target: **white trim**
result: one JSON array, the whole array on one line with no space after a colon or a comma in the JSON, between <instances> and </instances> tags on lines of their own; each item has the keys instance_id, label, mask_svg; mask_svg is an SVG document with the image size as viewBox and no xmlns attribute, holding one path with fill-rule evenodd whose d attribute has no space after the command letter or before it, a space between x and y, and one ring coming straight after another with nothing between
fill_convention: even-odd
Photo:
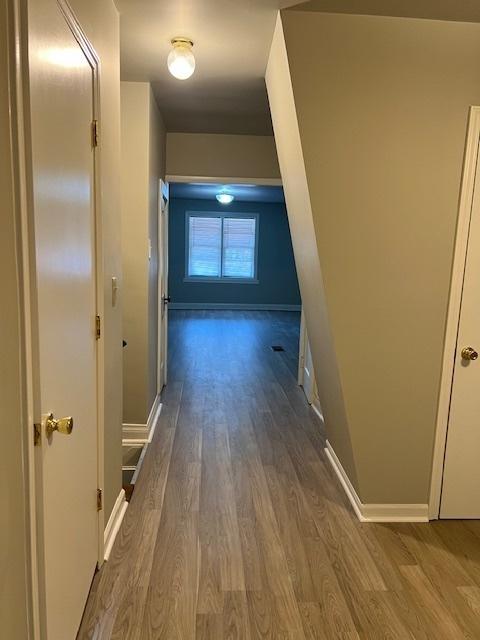
<instances>
[{"instance_id":1,"label":"white trim","mask_svg":"<svg viewBox=\"0 0 480 640\"><path fill-rule=\"evenodd\" d=\"M206 310L210 309L225 310L260 310L283 311L301 311L301 305L275 304L254 304L232 303L217 303L177 302L175 303L170 303L169 306L171 310Z\"/></svg>"},{"instance_id":2,"label":"white trim","mask_svg":"<svg viewBox=\"0 0 480 640\"><path fill-rule=\"evenodd\" d=\"M313 410L322 423L324 423L324 418L321 409L319 401L316 397L314 400L311 405L310 405Z\"/></svg>"},{"instance_id":3,"label":"white trim","mask_svg":"<svg viewBox=\"0 0 480 640\"><path fill-rule=\"evenodd\" d=\"M301 308L300 335L299 340L299 356L297 378L297 385L303 387L305 375L304 362L305 364L305 349L306 333L305 316L303 306Z\"/></svg>"},{"instance_id":4,"label":"white trim","mask_svg":"<svg viewBox=\"0 0 480 640\"><path fill-rule=\"evenodd\" d=\"M121 489L111 513L104 532L104 560L107 561L109 557L116 537L128 506L128 501L127 503L124 489Z\"/></svg>"},{"instance_id":5,"label":"white trim","mask_svg":"<svg viewBox=\"0 0 480 640\"><path fill-rule=\"evenodd\" d=\"M429 519L435 519L439 518L443 470L450 406L450 402L458 328L470 223L475 183L475 177L479 151L480 129L480 107L472 106L470 111L461 188L451 285L446 327L436 426L429 500Z\"/></svg>"},{"instance_id":6,"label":"white trim","mask_svg":"<svg viewBox=\"0 0 480 640\"><path fill-rule=\"evenodd\" d=\"M17 232L15 240L16 244L19 294L19 310L21 318L20 339L23 343L21 358L21 385L20 389L24 414L22 436L24 456L25 519L28 529L26 537L27 551L27 566L23 568L29 597L25 613L29 638L39 640L41 636L41 613L39 553L37 507L37 486L35 462L36 454L30 428L35 422L38 395L37 380L34 374L35 353L35 274L33 268L34 244L32 214L30 204L32 192L32 179L29 160L31 153L29 133L30 122L28 96L29 69L28 64L27 8L18 0L10 0L4 5L7 21L7 50L9 69L10 137L15 224Z\"/></svg>"},{"instance_id":7,"label":"white trim","mask_svg":"<svg viewBox=\"0 0 480 640\"><path fill-rule=\"evenodd\" d=\"M336 454L328 440L326 443L325 453L333 468L358 518L362 522L428 522L428 504L363 504L357 493Z\"/></svg>"},{"instance_id":8,"label":"white trim","mask_svg":"<svg viewBox=\"0 0 480 640\"><path fill-rule=\"evenodd\" d=\"M161 411L162 405L160 395L157 395L154 401L147 420L147 425L149 432L148 442L151 442L156 424Z\"/></svg>"},{"instance_id":9,"label":"white trim","mask_svg":"<svg viewBox=\"0 0 480 640\"><path fill-rule=\"evenodd\" d=\"M139 424L133 424L123 423L122 426L122 443L129 442L144 443L148 441L149 434L149 430L146 424L145 425Z\"/></svg>"},{"instance_id":10,"label":"white trim","mask_svg":"<svg viewBox=\"0 0 480 640\"><path fill-rule=\"evenodd\" d=\"M239 185L245 184L271 186L282 186L282 182L281 178L259 178L221 177L199 176L177 175L168 174L165 178L166 182L181 183L201 183Z\"/></svg>"},{"instance_id":11,"label":"white trim","mask_svg":"<svg viewBox=\"0 0 480 640\"><path fill-rule=\"evenodd\" d=\"M148 447L150 443L143 441L124 440L121 447L136 448L140 448L140 453L139 458L136 465L122 465L122 471L132 471L134 472L131 479L130 484L133 485L135 484L142 465Z\"/></svg>"},{"instance_id":12,"label":"white trim","mask_svg":"<svg viewBox=\"0 0 480 640\"><path fill-rule=\"evenodd\" d=\"M168 322L168 302L166 304L163 296L168 297L168 214L169 192L169 184L161 179L159 181L157 215L157 248L158 258L157 281L157 395L160 395L163 387L166 383L167 365L166 361L168 350L168 346L162 342L168 340L168 328L163 325ZM167 224L164 226L164 215L167 219ZM162 277L165 290L162 292Z\"/></svg>"},{"instance_id":13,"label":"white trim","mask_svg":"<svg viewBox=\"0 0 480 640\"><path fill-rule=\"evenodd\" d=\"M123 423L122 426L122 443L127 444L149 443L152 441L155 430L162 407L160 395L157 395L155 399L148 417L146 424Z\"/></svg>"}]
</instances>

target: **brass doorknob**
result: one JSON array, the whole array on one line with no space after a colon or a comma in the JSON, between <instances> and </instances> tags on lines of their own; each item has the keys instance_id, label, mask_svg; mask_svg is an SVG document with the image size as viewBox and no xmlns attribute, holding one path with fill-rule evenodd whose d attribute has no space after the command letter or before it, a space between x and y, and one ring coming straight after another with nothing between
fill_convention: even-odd
<instances>
[{"instance_id":1,"label":"brass doorknob","mask_svg":"<svg viewBox=\"0 0 480 640\"><path fill-rule=\"evenodd\" d=\"M478 359L479 355L477 351L471 347L464 347L461 352L461 356L463 360L469 360L473 361L477 359Z\"/></svg>"},{"instance_id":2,"label":"brass doorknob","mask_svg":"<svg viewBox=\"0 0 480 640\"><path fill-rule=\"evenodd\" d=\"M55 431L65 435L69 435L72 433L73 425L73 417L66 417L59 419L54 419L53 414L51 413L46 416L45 423L45 429L47 438L50 438Z\"/></svg>"}]
</instances>

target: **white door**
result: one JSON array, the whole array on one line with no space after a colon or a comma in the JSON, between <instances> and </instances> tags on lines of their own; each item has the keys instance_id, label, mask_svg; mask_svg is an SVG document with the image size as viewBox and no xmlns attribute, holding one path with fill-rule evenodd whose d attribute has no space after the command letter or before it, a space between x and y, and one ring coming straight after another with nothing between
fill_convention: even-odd
<instances>
[{"instance_id":1,"label":"white door","mask_svg":"<svg viewBox=\"0 0 480 640\"><path fill-rule=\"evenodd\" d=\"M36 449L37 490L39 519L39 554L43 636L49 640L75 640L96 566L98 554L97 469L97 387L95 221L94 194L94 152L92 140L94 69L76 40L56 2L32 2L29 29L35 239L39 350L38 357L40 409L43 419L40 445ZM57 419L72 416L73 429L70 435L57 430L47 438L45 416L50 413Z\"/></svg>"},{"instance_id":2,"label":"white door","mask_svg":"<svg viewBox=\"0 0 480 640\"><path fill-rule=\"evenodd\" d=\"M441 499L440 518L480 518L480 360L475 357L480 349L480 163L477 162L476 175L461 306L454 370Z\"/></svg>"},{"instance_id":3,"label":"white door","mask_svg":"<svg viewBox=\"0 0 480 640\"><path fill-rule=\"evenodd\" d=\"M159 307L158 346L158 393L160 393L167 381L168 337L168 304L169 300L168 291L168 213L169 191L168 184L160 180L159 185L158 254L158 291Z\"/></svg>"}]
</instances>

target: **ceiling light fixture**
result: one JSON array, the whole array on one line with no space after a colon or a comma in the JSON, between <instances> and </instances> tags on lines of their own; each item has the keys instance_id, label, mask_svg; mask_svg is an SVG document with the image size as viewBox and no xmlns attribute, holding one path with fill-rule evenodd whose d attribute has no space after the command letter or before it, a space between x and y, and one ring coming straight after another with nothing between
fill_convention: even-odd
<instances>
[{"instance_id":1,"label":"ceiling light fixture","mask_svg":"<svg viewBox=\"0 0 480 640\"><path fill-rule=\"evenodd\" d=\"M235 197L231 194L225 193L220 193L216 195L216 197L217 201L221 204L226 205L231 204Z\"/></svg>"},{"instance_id":2,"label":"ceiling light fixture","mask_svg":"<svg viewBox=\"0 0 480 640\"><path fill-rule=\"evenodd\" d=\"M190 39L183 37L175 37L171 41L173 48L169 54L167 60L167 65L171 74L178 79L183 80L187 79L194 73L195 67L195 58L192 51L193 43Z\"/></svg>"}]
</instances>

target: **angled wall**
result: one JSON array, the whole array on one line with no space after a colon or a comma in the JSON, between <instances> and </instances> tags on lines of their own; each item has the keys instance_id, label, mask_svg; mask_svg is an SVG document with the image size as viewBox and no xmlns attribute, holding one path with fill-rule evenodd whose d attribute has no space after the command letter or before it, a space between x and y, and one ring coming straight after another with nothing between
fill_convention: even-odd
<instances>
[{"instance_id":1,"label":"angled wall","mask_svg":"<svg viewBox=\"0 0 480 640\"><path fill-rule=\"evenodd\" d=\"M281 18L278 17L266 73L266 80L280 168L284 190L302 302L310 345L313 356L320 402L327 425L335 425L335 429L329 429L329 436L352 482L356 485L357 477L348 424L337 365L318 250L311 202L291 80Z\"/></svg>"},{"instance_id":2,"label":"angled wall","mask_svg":"<svg viewBox=\"0 0 480 640\"><path fill-rule=\"evenodd\" d=\"M294 241L302 291L321 403L324 408L328 436L363 503L427 503L443 344L465 138L469 106L480 103L480 25L426 20L284 11L279 19L266 74L279 156ZM329 317L333 371L345 411L340 421L328 408L332 393L326 382L331 364L322 357L323 318ZM298 219L307 217L316 246L303 247ZM284 129L296 129L297 157L294 168ZM289 204L288 191L304 192L304 209ZM279 87L287 85L291 81L289 114ZM313 253L319 258L319 268L307 270L308 257L314 263ZM321 308L314 311L312 297Z\"/></svg>"}]
</instances>

